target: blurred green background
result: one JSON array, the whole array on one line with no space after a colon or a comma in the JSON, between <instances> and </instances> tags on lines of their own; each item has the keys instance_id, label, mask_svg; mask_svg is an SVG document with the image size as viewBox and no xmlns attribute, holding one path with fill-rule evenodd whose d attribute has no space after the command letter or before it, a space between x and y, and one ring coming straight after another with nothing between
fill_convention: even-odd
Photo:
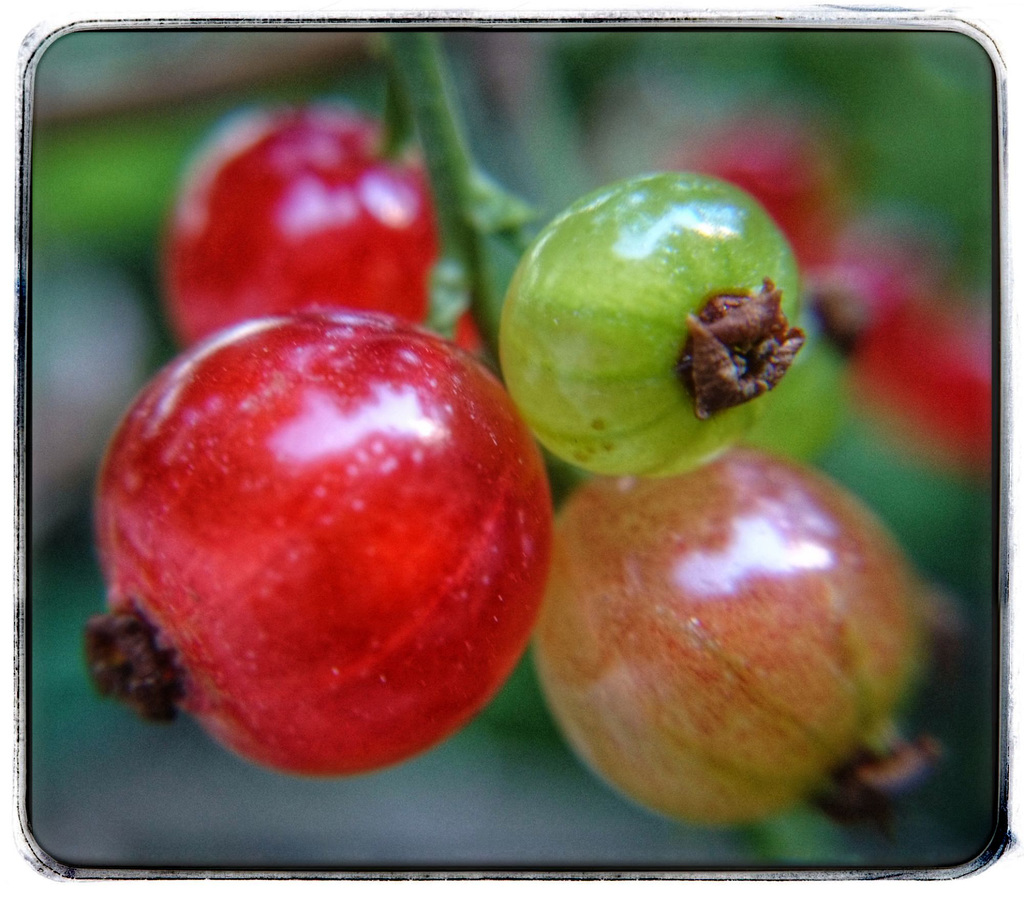
<instances>
[{"instance_id":1,"label":"blurred green background","mask_svg":"<svg viewBox=\"0 0 1024 898\"><path fill-rule=\"evenodd\" d=\"M332 99L374 112L384 107L385 72L379 35L364 31L79 30L57 38L38 57L32 94L28 381L29 392L28 813L32 837L59 863L88 867L311 868L401 871L406 869L647 870L794 868L942 868L972 861L997 833L999 748L996 508L990 478L922 462L852 408L840 434L817 463L862 496L897 534L925 576L948 597L957 632L955 660L932 671L907 710L907 732L932 732L946 751L936 775L899 805L891 836L862 827L841 828L808 809L756 826L712 831L665 820L626 802L586 771L569 753L546 713L527 657L494 703L464 731L417 759L381 773L340 780L305 780L257 769L216 746L188 719L153 727L94 694L85 672L80 636L85 619L103 609L104 590L91 543L91 489L104 443L137 389L175 350L160 307L159 256L162 229L185 165L219 119L245 105ZM549 216L589 189L616 178L664 167L702 130L750 111L811 119L830 137L852 208L913 222L941 242L951 290L986 308L997 302L993 187L994 79L991 60L973 38L954 32L618 29L530 31L464 30L443 35L472 152L488 172ZM506 276L514 258L501 257L497 276Z\"/></svg>"}]
</instances>

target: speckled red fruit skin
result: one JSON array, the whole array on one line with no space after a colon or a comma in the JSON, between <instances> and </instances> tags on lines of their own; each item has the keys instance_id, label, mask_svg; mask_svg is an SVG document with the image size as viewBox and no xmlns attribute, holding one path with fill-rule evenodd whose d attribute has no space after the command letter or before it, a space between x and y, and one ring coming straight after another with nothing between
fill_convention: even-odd
<instances>
[{"instance_id":1,"label":"speckled red fruit skin","mask_svg":"<svg viewBox=\"0 0 1024 898\"><path fill-rule=\"evenodd\" d=\"M169 224L163 258L165 301L172 326L184 346L222 327L252 318L312 309L354 308L383 311L417 323L423 320L427 307L428 275L439 249L432 202L423 168L411 159L384 159L379 155L380 129L375 121L340 108L313 106L265 110L237 115L223 125L191 167Z\"/></svg>"},{"instance_id":2,"label":"speckled red fruit skin","mask_svg":"<svg viewBox=\"0 0 1024 898\"><path fill-rule=\"evenodd\" d=\"M471 356L438 337L379 315L351 314L254 320L202 342L170 364L151 382L125 417L108 450L98 485L96 528L111 610L139 612L157 629L160 645L174 648L185 679L182 706L218 739L242 755L270 767L307 774L337 774L368 770L412 756L461 727L495 693L524 650L543 591L550 551L551 499L540 454L499 382Z\"/></svg>"},{"instance_id":3,"label":"speckled red fruit skin","mask_svg":"<svg viewBox=\"0 0 1024 898\"><path fill-rule=\"evenodd\" d=\"M893 542L869 513L836 486L808 470L747 450L736 450L685 476L665 480L595 479L578 488L559 513L548 593L536 631L535 654L545 694L570 743L596 772L636 802L672 817L708 825L752 822L800 802L824 785L831 770L883 734L911 675L918 652L917 622L918 584Z\"/></svg>"}]
</instances>

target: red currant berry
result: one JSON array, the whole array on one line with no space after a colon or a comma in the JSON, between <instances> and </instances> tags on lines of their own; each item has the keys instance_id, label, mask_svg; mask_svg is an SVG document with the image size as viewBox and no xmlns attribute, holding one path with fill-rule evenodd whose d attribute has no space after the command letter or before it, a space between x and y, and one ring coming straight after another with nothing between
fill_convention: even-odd
<instances>
[{"instance_id":1,"label":"red currant berry","mask_svg":"<svg viewBox=\"0 0 1024 898\"><path fill-rule=\"evenodd\" d=\"M850 223L838 237L829 257L804 272L812 301L811 305L829 339L843 350L853 352L863 334L914 297L940 293L950 274L937 245L911 227L888 221L866 218Z\"/></svg>"},{"instance_id":2,"label":"red currant berry","mask_svg":"<svg viewBox=\"0 0 1024 898\"><path fill-rule=\"evenodd\" d=\"M227 122L190 171L170 223L164 258L165 292L170 322L185 345L213 331L247 319L304 310L345 308L381 310L417 323L425 318L428 300L428 275L439 251L432 204L424 171L414 160L380 158L380 130L375 122L337 108L314 107L250 113Z\"/></svg>"},{"instance_id":3,"label":"red currant berry","mask_svg":"<svg viewBox=\"0 0 1024 898\"><path fill-rule=\"evenodd\" d=\"M734 450L704 467L674 478L595 478L577 489L560 511L547 596L536 631L535 654L544 691L571 744L597 772L637 802L668 815L705 825L755 821L826 791L834 771L853 781L857 758L879 758L897 705L917 660L919 584L889 536L861 505L832 483L806 469L748 450Z\"/></svg>"},{"instance_id":4,"label":"red currant berry","mask_svg":"<svg viewBox=\"0 0 1024 898\"><path fill-rule=\"evenodd\" d=\"M918 455L947 468L972 474L987 472L991 464L992 428L992 326L983 302L974 307L949 293L952 275L939 244L926 233L866 219L851 226L837 246L834 258L809 272L813 308L827 335L847 351L857 409Z\"/></svg>"},{"instance_id":5,"label":"red currant berry","mask_svg":"<svg viewBox=\"0 0 1024 898\"><path fill-rule=\"evenodd\" d=\"M902 443L940 465L969 473L985 473L990 469L992 446L992 356L991 325L986 314L949 302L914 298L879 318L865 331L851 360L852 380L859 407Z\"/></svg>"},{"instance_id":6,"label":"red currant berry","mask_svg":"<svg viewBox=\"0 0 1024 898\"><path fill-rule=\"evenodd\" d=\"M114 436L100 474L96 523L110 611L88 627L88 653L95 680L151 717L168 717L179 707L195 716L212 735L245 757L275 768L311 774L338 774L377 768L426 749L464 724L495 693L524 650L543 590L550 548L551 500L541 455L501 385L477 360L445 340L385 316L338 313L250 321L200 343L165 368L142 393Z\"/></svg>"}]
</instances>

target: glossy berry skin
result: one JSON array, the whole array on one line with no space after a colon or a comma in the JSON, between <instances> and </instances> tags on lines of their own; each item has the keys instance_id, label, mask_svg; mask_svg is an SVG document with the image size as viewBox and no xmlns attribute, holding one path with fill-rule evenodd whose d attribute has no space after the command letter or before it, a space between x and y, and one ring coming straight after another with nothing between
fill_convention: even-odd
<instances>
[{"instance_id":1,"label":"glossy berry skin","mask_svg":"<svg viewBox=\"0 0 1024 898\"><path fill-rule=\"evenodd\" d=\"M273 768L307 774L338 774L369 770L407 758L454 732L491 698L524 650L542 594L550 550L551 500L540 453L499 382L473 358L447 341L384 316L342 314L271 318L245 323L198 344L159 373L129 411L109 447L99 481L96 527L111 612L136 612L156 630L158 645L175 653L183 687L180 708L194 715L214 737L245 757Z\"/></svg>"},{"instance_id":2,"label":"glossy berry skin","mask_svg":"<svg viewBox=\"0 0 1024 898\"><path fill-rule=\"evenodd\" d=\"M749 450L733 450L698 471L671 479L597 478L579 488L559 513L548 594L536 632L535 655L544 692L571 745L593 769L626 796L651 809L692 823L720 825L755 821L806 800L826 786L830 773L862 748L882 739L914 667L917 654L918 584L894 543L858 502L810 470Z\"/></svg>"},{"instance_id":3,"label":"glossy berry skin","mask_svg":"<svg viewBox=\"0 0 1024 898\"><path fill-rule=\"evenodd\" d=\"M619 181L578 200L545 227L521 260L508 290L501 320L500 353L505 383L530 426L548 450L582 468L602 474L670 475L699 465L735 442L756 418L759 399L719 411L705 421L696 417L692 398L675 370L688 336L688 316L697 314L714 295L733 292L755 294L769 278L781 292L783 312L791 319L796 316L799 286L796 264L786 240L761 207L745 193L721 181L688 173L662 173Z\"/></svg>"},{"instance_id":4,"label":"glossy berry skin","mask_svg":"<svg viewBox=\"0 0 1024 898\"><path fill-rule=\"evenodd\" d=\"M426 177L420 165L411 159L384 159L379 152L381 134L376 122L340 108L317 106L265 110L237 115L225 122L189 170L168 228L163 261L166 307L174 330L184 346L222 327L252 318L305 310L345 308L379 310L417 323L425 318L428 300L428 276L439 250L433 208Z\"/></svg>"}]
</instances>

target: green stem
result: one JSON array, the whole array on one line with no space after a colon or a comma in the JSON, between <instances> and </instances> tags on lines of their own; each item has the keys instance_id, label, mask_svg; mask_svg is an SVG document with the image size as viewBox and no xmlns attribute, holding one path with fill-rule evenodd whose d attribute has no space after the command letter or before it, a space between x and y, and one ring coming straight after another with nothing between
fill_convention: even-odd
<instances>
[{"instance_id":1,"label":"green stem","mask_svg":"<svg viewBox=\"0 0 1024 898\"><path fill-rule=\"evenodd\" d=\"M384 125L381 143L381 153L385 158L394 159L403 153L412 136L414 128L407 94L396 70L393 60L389 60L384 113Z\"/></svg>"},{"instance_id":2,"label":"green stem","mask_svg":"<svg viewBox=\"0 0 1024 898\"><path fill-rule=\"evenodd\" d=\"M441 255L432 275L431 304L427 325L450 337L458 319L467 308L471 308L477 326L488 349L496 356L501 297L495 295L488 273L484 234L479 221L482 204L509 199L493 184L481 193L482 180L467 147L454 105L439 39L436 34L412 31L397 31L389 34L389 44L397 78L406 97L425 157L434 196L442 243Z\"/></svg>"}]
</instances>

